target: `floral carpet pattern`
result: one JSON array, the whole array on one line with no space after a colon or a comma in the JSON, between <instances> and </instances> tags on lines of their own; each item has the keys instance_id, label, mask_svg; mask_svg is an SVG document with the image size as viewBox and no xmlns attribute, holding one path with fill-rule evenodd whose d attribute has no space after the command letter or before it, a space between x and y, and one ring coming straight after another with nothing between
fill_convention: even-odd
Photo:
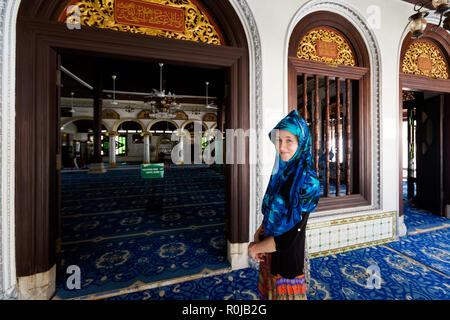
<instances>
[{"instance_id":1,"label":"floral carpet pattern","mask_svg":"<svg viewBox=\"0 0 450 320\"><path fill-rule=\"evenodd\" d=\"M71 273L63 274L63 279L57 289L55 299L94 299L134 290L174 278L187 278L198 275L205 275L229 271L230 266L226 258L224 185L224 177L209 168L200 166L196 167L166 168L164 179L142 179L138 168L110 170L105 174L89 174L85 171L70 172L62 174L62 253L61 270L69 270L68 266L77 266L81 274L81 289L72 289L67 286ZM148 207L153 203L159 204L157 208Z\"/></svg>"},{"instance_id":2,"label":"floral carpet pattern","mask_svg":"<svg viewBox=\"0 0 450 320\"><path fill-rule=\"evenodd\" d=\"M414 207L405 199L404 211L408 234L395 242L317 258L310 260L311 281L308 296L308 300L450 300L450 235L449 220ZM186 282L109 298L111 300L251 300L257 299L258 270L249 268L221 275ZM418 234L410 234L418 230L422 232ZM406 199L406 187L404 191Z\"/></svg>"},{"instance_id":3,"label":"floral carpet pattern","mask_svg":"<svg viewBox=\"0 0 450 320\"><path fill-rule=\"evenodd\" d=\"M450 300L450 278L435 272L419 263L381 245L313 259L311 261L311 285L307 295L309 300ZM257 292L258 270L248 268L221 275L143 291L109 298L108 300L144 300L148 299L157 300L253 300L257 300ZM376 275L369 270L380 270Z\"/></svg>"},{"instance_id":4,"label":"floral carpet pattern","mask_svg":"<svg viewBox=\"0 0 450 320\"><path fill-rule=\"evenodd\" d=\"M96 177L87 183L78 173L66 178L74 182L71 188L65 188L63 220L63 267L78 263L82 270L82 290L72 291L62 286L58 289L57 298L66 299L102 298L109 300L257 300L258 270L251 268L231 271L226 260L226 243L224 231L224 194L211 199L212 194L223 192L223 177L205 169L190 172L195 178L189 178L185 170L193 169L186 167L171 171L167 170L167 177L173 179L159 179L137 183L139 172L122 173L114 172L103 188L96 186ZM311 259L311 279L308 300L450 300L450 221L415 207L405 199L404 210L407 235L394 242L322 257ZM150 194L162 197L184 197L176 192L187 182L194 196L199 193L208 196L198 202L194 200L181 205L176 201L161 202L162 208L158 211L147 210L148 203L144 201L137 203L135 195ZM138 285L193 274L201 274L205 270L203 276L169 285L162 284L147 289ZM116 201L115 206L99 205L120 196L124 197L123 204ZM82 188L91 188L91 192L83 196ZM219 270L218 274L207 274L214 270Z\"/></svg>"}]
</instances>

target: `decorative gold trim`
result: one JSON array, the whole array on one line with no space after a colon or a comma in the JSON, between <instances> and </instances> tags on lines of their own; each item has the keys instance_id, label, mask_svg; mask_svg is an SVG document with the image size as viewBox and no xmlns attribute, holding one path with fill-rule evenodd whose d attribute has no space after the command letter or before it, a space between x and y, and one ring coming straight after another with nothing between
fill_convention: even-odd
<instances>
[{"instance_id":1,"label":"decorative gold trim","mask_svg":"<svg viewBox=\"0 0 450 320\"><path fill-rule=\"evenodd\" d=\"M356 60L353 52L348 42L336 31L330 28L320 27L312 30L303 37L299 44L297 52L297 57L301 59L311 60L325 63L331 66L345 65L352 66L356 66ZM329 56L319 56L317 53L317 45L321 40L323 43L336 44L336 58Z\"/></svg>"},{"instance_id":2,"label":"decorative gold trim","mask_svg":"<svg viewBox=\"0 0 450 320\"><path fill-rule=\"evenodd\" d=\"M359 249L367 247L374 246L378 245L395 241L395 237L390 237L392 238L389 238L378 240L368 242L364 243L356 244L345 247L338 248L327 250L322 251L314 253L310 253L310 259L312 259L329 255L345 252Z\"/></svg>"},{"instance_id":3,"label":"decorative gold trim","mask_svg":"<svg viewBox=\"0 0 450 320\"><path fill-rule=\"evenodd\" d=\"M205 122L217 122L217 115L213 113L207 113L203 116L202 121Z\"/></svg>"},{"instance_id":4,"label":"decorative gold trim","mask_svg":"<svg viewBox=\"0 0 450 320\"><path fill-rule=\"evenodd\" d=\"M124 118L115 122L113 126L112 131L117 131L118 128L121 123L129 121L136 122L141 126L141 127L144 132L145 130L145 126L143 122L138 119L134 118Z\"/></svg>"},{"instance_id":5,"label":"decorative gold trim","mask_svg":"<svg viewBox=\"0 0 450 320\"><path fill-rule=\"evenodd\" d=\"M164 121L169 122L175 125L177 130L178 128L179 130L179 125L174 121L170 119L166 118L160 118L158 119L153 120L147 125L146 130L148 132L149 132L152 126L157 123L160 122Z\"/></svg>"},{"instance_id":6,"label":"decorative gold trim","mask_svg":"<svg viewBox=\"0 0 450 320\"><path fill-rule=\"evenodd\" d=\"M116 22L114 11L114 0L81 0L75 3L80 10L81 15L80 24L86 26L125 32L135 33L161 37L205 43L217 45L223 45L223 39L215 24L206 12L203 12L201 8L196 5L194 1L188 0L144 0L142 1L176 8L182 8L185 12L185 32L177 32L137 26L127 25ZM66 16L67 8L65 8L59 22L64 22L69 21L69 17Z\"/></svg>"},{"instance_id":7,"label":"decorative gold trim","mask_svg":"<svg viewBox=\"0 0 450 320\"><path fill-rule=\"evenodd\" d=\"M120 119L120 115L114 110L110 109L106 109L102 111L102 119Z\"/></svg>"},{"instance_id":8,"label":"decorative gold trim","mask_svg":"<svg viewBox=\"0 0 450 320\"><path fill-rule=\"evenodd\" d=\"M203 128L207 129L207 125L201 120L195 119L191 119L186 121L182 124L181 128L183 131L186 126L187 125L191 123L196 122L200 123L202 126L202 130Z\"/></svg>"},{"instance_id":9,"label":"decorative gold trim","mask_svg":"<svg viewBox=\"0 0 450 320\"><path fill-rule=\"evenodd\" d=\"M344 218L333 220L326 221L313 224L307 224L307 230L332 226L337 225L347 224L359 222L363 221L367 221L389 217L395 217L396 212L386 212L388 213L373 214L362 216L352 217L348 218Z\"/></svg>"},{"instance_id":10,"label":"decorative gold trim","mask_svg":"<svg viewBox=\"0 0 450 320\"><path fill-rule=\"evenodd\" d=\"M375 240L367 242L354 244L348 246L331 249L310 253L310 258L315 258L324 256L358 249L366 247L378 245L390 242L395 241L396 231L396 212L387 212L385 213L375 214L355 217L345 218L310 224L307 225L307 230L317 229L322 228L339 225L343 225L352 224L364 221L369 221L381 219L391 217L393 221L392 222L392 236L384 239Z\"/></svg>"},{"instance_id":11,"label":"decorative gold trim","mask_svg":"<svg viewBox=\"0 0 450 320\"><path fill-rule=\"evenodd\" d=\"M421 75L427 76L434 79L449 79L449 69L445 58L436 46L429 42L423 41L414 41L409 47L404 56L402 64L402 72L410 74ZM431 64L421 68L420 58Z\"/></svg>"}]
</instances>

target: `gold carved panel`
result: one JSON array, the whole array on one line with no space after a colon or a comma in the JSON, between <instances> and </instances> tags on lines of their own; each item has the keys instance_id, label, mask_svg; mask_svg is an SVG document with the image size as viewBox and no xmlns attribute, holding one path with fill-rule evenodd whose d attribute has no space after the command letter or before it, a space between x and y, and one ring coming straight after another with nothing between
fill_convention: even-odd
<instances>
[{"instance_id":1,"label":"gold carved panel","mask_svg":"<svg viewBox=\"0 0 450 320\"><path fill-rule=\"evenodd\" d=\"M217 118L216 114L212 113L206 113L203 117L202 121L207 122L217 122Z\"/></svg>"},{"instance_id":2,"label":"gold carved panel","mask_svg":"<svg viewBox=\"0 0 450 320\"><path fill-rule=\"evenodd\" d=\"M102 111L102 119L120 119L120 115L115 111L111 109L106 109Z\"/></svg>"},{"instance_id":3,"label":"gold carved panel","mask_svg":"<svg viewBox=\"0 0 450 320\"><path fill-rule=\"evenodd\" d=\"M155 36L199 42L217 45L223 45L223 39L217 28L211 18L196 5L194 1L188 0L81 0L72 2L70 4L78 6L80 15L80 24L86 26ZM67 7L60 17L60 22L72 21L67 16ZM184 28L179 28L180 16L179 11L184 11L184 16L181 17L184 21ZM161 28L144 26L151 24L156 25L161 23ZM116 20L123 21L132 21L126 24L120 23ZM116 1L120 6L120 10L115 8ZM168 29L168 25L172 26L172 31ZM161 10L153 9L160 6ZM184 30L182 33L174 30ZM158 12L157 16L154 12Z\"/></svg>"},{"instance_id":4,"label":"gold carved panel","mask_svg":"<svg viewBox=\"0 0 450 320\"><path fill-rule=\"evenodd\" d=\"M353 52L347 41L337 32L329 28L317 28L312 30L307 34L303 38L300 42L297 52L297 57L301 59L311 60L326 63L334 66L341 65L356 66L356 60Z\"/></svg>"},{"instance_id":5,"label":"gold carved panel","mask_svg":"<svg viewBox=\"0 0 450 320\"><path fill-rule=\"evenodd\" d=\"M406 52L402 64L402 72L411 74L428 76L435 79L449 79L449 72L447 63L445 58L437 47L430 43L423 41L415 41L410 46Z\"/></svg>"},{"instance_id":6,"label":"gold carved panel","mask_svg":"<svg viewBox=\"0 0 450 320\"><path fill-rule=\"evenodd\" d=\"M143 110L138 114L137 118L140 119L153 119L152 114L150 110Z\"/></svg>"},{"instance_id":7,"label":"gold carved panel","mask_svg":"<svg viewBox=\"0 0 450 320\"><path fill-rule=\"evenodd\" d=\"M188 116L184 111L180 110L175 112L175 116L174 120L188 120L189 118Z\"/></svg>"}]
</instances>

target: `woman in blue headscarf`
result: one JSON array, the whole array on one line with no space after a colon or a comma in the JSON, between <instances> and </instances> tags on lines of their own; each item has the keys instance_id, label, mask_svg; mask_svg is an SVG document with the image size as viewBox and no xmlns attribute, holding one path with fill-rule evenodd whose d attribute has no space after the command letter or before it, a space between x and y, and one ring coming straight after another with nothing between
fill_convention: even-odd
<instances>
[{"instance_id":1,"label":"woman in blue headscarf","mask_svg":"<svg viewBox=\"0 0 450 320\"><path fill-rule=\"evenodd\" d=\"M248 250L253 259L260 261L258 290L261 299L278 300L306 299L306 288L304 272L304 261L306 226L309 215L316 209L320 194L320 188L311 153L311 139L308 127L305 121L294 109L274 127L269 136L277 149L277 156L270 180L262 204L263 222L256 232L254 238L254 242L250 243Z\"/></svg>"}]
</instances>

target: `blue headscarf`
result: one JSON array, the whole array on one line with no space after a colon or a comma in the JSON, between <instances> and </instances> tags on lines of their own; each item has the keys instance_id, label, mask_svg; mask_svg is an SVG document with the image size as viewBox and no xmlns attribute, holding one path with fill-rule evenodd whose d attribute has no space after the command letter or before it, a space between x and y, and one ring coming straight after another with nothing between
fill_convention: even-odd
<instances>
[{"instance_id":1,"label":"blue headscarf","mask_svg":"<svg viewBox=\"0 0 450 320\"><path fill-rule=\"evenodd\" d=\"M298 147L296 152L292 158L287 161L283 161L278 152L276 158L274 167L262 204L262 212L264 216L263 222L266 236L278 236L288 231L302 220L302 213L307 212L311 213L316 209L320 195L320 187L316 172L314 168L314 163L311 152L311 138L307 124L297 111L293 110L275 126L269 134L270 139L275 129L282 130L287 130L298 137Z\"/></svg>"}]
</instances>

